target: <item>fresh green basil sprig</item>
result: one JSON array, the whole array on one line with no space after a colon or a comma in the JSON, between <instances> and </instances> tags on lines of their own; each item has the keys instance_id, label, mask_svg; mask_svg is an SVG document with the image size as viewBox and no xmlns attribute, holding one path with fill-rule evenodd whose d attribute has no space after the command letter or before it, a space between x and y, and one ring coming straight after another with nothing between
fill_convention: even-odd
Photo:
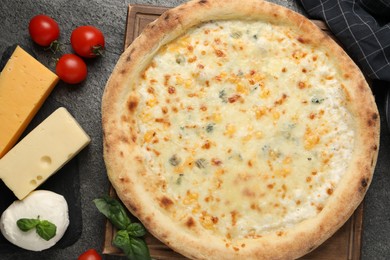
<instances>
[{"instance_id":1,"label":"fresh green basil sprig","mask_svg":"<svg viewBox=\"0 0 390 260\"><path fill-rule=\"evenodd\" d=\"M40 220L40 219L39 215L36 219L20 218L22 219L17 220L17 225L19 229L25 232L35 228L37 233L39 236L47 241L54 237L56 234L56 225L46 220Z\"/></svg>"},{"instance_id":2,"label":"fresh green basil sprig","mask_svg":"<svg viewBox=\"0 0 390 260\"><path fill-rule=\"evenodd\" d=\"M150 260L151 258L148 247L145 242L141 237L145 235L146 231L144 227L139 223L132 223L130 219L127 215L126 211L122 205L119 201L108 196L104 196L104 197L93 200L98 210L109 219L109 220L118 230L115 236L113 241L113 245L121 249L128 258L132 260Z\"/></svg>"}]
</instances>

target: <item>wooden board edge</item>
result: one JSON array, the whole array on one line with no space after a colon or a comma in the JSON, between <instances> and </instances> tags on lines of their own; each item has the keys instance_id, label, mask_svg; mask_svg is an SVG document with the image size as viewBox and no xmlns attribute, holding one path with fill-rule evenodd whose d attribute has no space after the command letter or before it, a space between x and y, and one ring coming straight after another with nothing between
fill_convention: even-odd
<instances>
[{"instance_id":1,"label":"wooden board edge","mask_svg":"<svg viewBox=\"0 0 390 260\"><path fill-rule=\"evenodd\" d=\"M361 259L362 237L363 226L364 206L364 201L362 201L362 202L355 211L352 217L352 220L353 226L351 229L350 244L349 253L350 259L347 260L359 260Z\"/></svg>"},{"instance_id":2,"label":"wooden board edge","mask_svg":"<svg viewBox=\"0 0 390 260\"><path fill-rule=\"evenodd\" d=\"M134 24L130 24L129 20L130 21L135 21L135 18L137 14L155 15L160 15L166 11L170 8L159 6L144 5L138 4L129 4L128 7L126 21L124 44L123 49L125 50L138 35L135 34L135 28Z\"/></svg>"}]
</instances>

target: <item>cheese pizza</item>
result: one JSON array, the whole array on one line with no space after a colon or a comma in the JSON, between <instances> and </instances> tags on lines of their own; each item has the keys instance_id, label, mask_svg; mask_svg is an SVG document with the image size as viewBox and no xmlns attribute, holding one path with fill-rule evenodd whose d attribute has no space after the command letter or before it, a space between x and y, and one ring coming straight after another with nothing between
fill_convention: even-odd
<instances>
[{"instance_id":1,"label":"cheese pizza","mask_svg":"<svg viewBox=\"0 0 390 260\"><path fill-rule=\"evenodd\" d=\"M108 176L119 197L132 213L139 218L152 234L173 249L187 257L195 259L295 259L311 251L332 235L350 216L362 200L371 181L377 157L379 142L379 116L372 93L359 69L339 46L306 18L288 9L260 0L195 0L167 11L157 20L149 25L120 58L106 86L103 98L102 113L104 140L104 156Z\"/></svg>"}]
</instances>

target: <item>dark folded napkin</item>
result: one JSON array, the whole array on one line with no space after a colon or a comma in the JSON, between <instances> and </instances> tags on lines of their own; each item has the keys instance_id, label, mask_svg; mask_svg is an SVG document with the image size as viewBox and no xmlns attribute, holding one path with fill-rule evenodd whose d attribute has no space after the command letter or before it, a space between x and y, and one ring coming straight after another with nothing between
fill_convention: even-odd
<instances>
[{"instance_id":1,"label":"dark folded napkin","mask_svg":"<svg viewBox=\"0 0 390 260\"><path fill-rule=\"evenodd\" d=\"M385 85L390 86L390 0L301 0L303 6L305 10L311 18L324 20L332 32L343 46L345 50L361 69L366 76L375 82L380 81L382 86ZM387 95L386 110L387 123L390 129L390 87Z\"/></svg>"}]
</instances>

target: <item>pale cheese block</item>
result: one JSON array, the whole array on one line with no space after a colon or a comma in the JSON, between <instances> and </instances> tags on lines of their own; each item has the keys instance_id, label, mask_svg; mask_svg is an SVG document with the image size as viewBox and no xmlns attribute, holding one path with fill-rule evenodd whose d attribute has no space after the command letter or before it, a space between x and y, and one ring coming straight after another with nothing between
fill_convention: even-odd
<instances>
[{"instance_id":1,"label":"pale cheese block","mask_svg":"<svg viewBox=\"0 0 390 260\"><path fill-rule=\"evenodd\" d=\"M66 109L62 107L59 108L33 130L0 160L0 177L19 199L22 199L35 189L70 160L90 142L90 138Z\"/></svg>"}]
</instances>

